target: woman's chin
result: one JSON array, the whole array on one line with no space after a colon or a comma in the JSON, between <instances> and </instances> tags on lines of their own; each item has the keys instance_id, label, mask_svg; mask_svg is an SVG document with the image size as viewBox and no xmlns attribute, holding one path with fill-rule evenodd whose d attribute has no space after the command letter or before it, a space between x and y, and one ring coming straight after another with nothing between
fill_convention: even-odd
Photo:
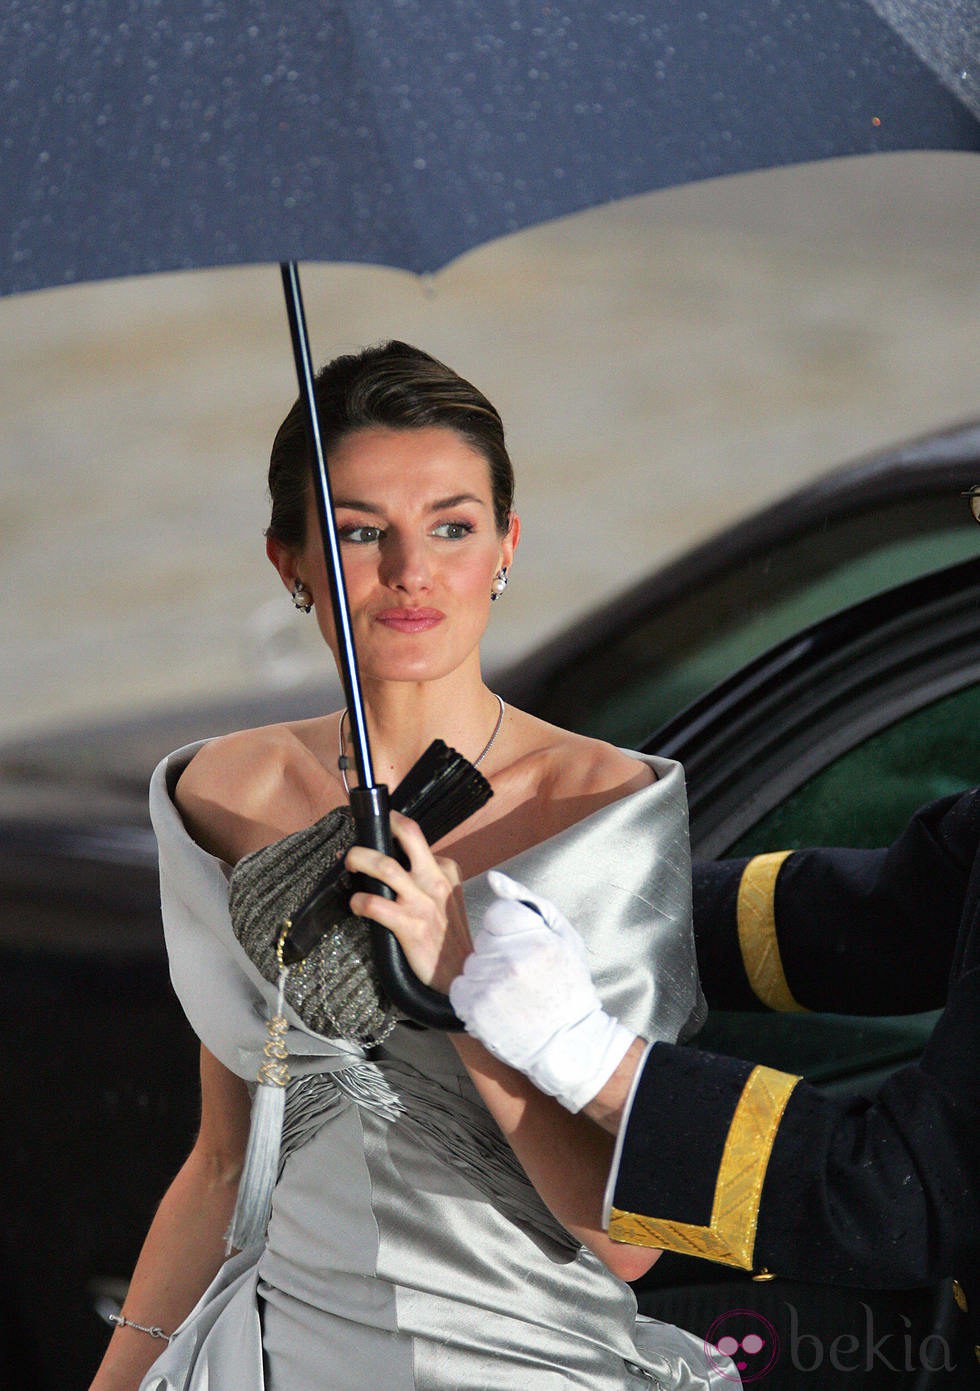
<instances>
[{"instance_id":1,"label":"woman's chin","mask_svg":"<svg viewBox=\"0 0 980 1391\"><path fill-rule=\"evenodd\" d=\"M419 684L439 681L457 670L458 663L441 662L430 657L405 657L400 659L373 662L359 658L359 670L363 681L375 683L408 683Z\"/></svg>"},{"instance_id":2,"label":"woman's chin","mask_svg":"<svg viewBox=\"0 0 980 1391\"><path fill-rule=\"evenodd\" d=\"M464 649L448 650L445 645L416 637L384 644L382 651L374 644L356 645L359 669L362 679L377 682L411 682L415 683L439 681L456 672L474 660L479 668L479 650L477 642Z\"/></svg>"}]
</instances>

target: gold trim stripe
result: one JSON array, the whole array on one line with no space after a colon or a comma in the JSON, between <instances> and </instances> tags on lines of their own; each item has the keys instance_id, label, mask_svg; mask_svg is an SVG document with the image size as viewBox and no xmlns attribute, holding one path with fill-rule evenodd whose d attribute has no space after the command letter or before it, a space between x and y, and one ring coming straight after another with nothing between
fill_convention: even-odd
<instances>
[{"instance_id":1,"label":"gold trim stripe","mask_svg":"<svg viewBox=\"0 0 980 1391\"><path fill-rule=\"evenodd\" d=\"M732 1117L717 1176L709 1227L679 1223L612 1208L608 1232L614 1240L702 1257L744 1269L751 1269L761 1193L775 1138L788 1100L800 1078L757 1065L748 1077Z\"/></svg>"},{"instance_id":2,"label":"gold trim stripe","mask_svg":"<svg viewBox=\"0 0 980 1391\"><path fill-rule=\"evenodd\" d=\"M792 852L783 851L754 856L748 863L741 878L737 900L737 928L742 958L751 988L763 1004L771 1010L783 1012L806 1012L805 1008L795 1000L787 982L780 956L776 930L774 897L777 877L783 864Z\"/></svg>"}]
</instances>

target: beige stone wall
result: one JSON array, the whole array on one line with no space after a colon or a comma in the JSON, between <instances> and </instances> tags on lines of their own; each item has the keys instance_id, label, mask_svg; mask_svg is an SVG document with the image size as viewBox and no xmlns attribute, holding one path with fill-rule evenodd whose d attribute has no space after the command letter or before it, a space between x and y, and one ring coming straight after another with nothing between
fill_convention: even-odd
<instances>
[{"instance_id":1,"label":"beige stone wall","mask_svg":"<svg viewBox=\"0 0 980 1391\"><path fill-rule=\"evenodd\" d=\"M506 602L495 606L487 647L490 657L523 651L685 547L796 484L871 450L980 414L979 166L974 155L901 155L764 173L671 191L590 212L478 249L427 282L387 268L306 266L303 278L316 360L390 335L414 340L469 375L496 401L508 423L525 535ZM262 266L81 287L0 302L0 542L3 588L0 735L287 682L322 662L263 557L264 473L271 434L296 391L277 271Z\"/></svg>"}]
</instances>

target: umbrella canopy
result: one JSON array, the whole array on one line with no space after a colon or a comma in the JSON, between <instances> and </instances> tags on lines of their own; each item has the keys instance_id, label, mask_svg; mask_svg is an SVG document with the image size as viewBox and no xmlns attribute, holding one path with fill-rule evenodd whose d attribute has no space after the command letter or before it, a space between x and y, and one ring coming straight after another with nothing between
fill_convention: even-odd
<instances>
[{"instance_id":1,"label":"umbrella canopy","mask_svg":"<svg viewBox=\"0 0 980 1391\"><path fill-rule=\"evenodd\" d=\"M419 272L434 270L477 243L591 205L690 180L843 155L911 149L980 149L980 0L824 0L817 6L794 0L635 0L632 4L530 0L321 0L300 5L274 0L8 0L0 15L0 67L4 95L0 292L190 267L264 261L333 260L383 263Z\"/></svg>"}]
</instances>

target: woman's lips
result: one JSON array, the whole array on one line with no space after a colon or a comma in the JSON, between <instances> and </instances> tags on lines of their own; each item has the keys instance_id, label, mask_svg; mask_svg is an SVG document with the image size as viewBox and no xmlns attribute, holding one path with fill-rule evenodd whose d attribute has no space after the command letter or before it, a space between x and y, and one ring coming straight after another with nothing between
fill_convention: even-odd
<instances>
[{"instance_id":1,"label":"woman's lips","mask_svg":"<svg viewBox=\"0 0 980 1391\"><path fill-rule=\"evenodd\" d=\"M441 611L431 608L393 608L375 613L375 622L395 631L408 634L416 634L429 630L443 621L445 616Z\"/></svg>"}]
</instances>

